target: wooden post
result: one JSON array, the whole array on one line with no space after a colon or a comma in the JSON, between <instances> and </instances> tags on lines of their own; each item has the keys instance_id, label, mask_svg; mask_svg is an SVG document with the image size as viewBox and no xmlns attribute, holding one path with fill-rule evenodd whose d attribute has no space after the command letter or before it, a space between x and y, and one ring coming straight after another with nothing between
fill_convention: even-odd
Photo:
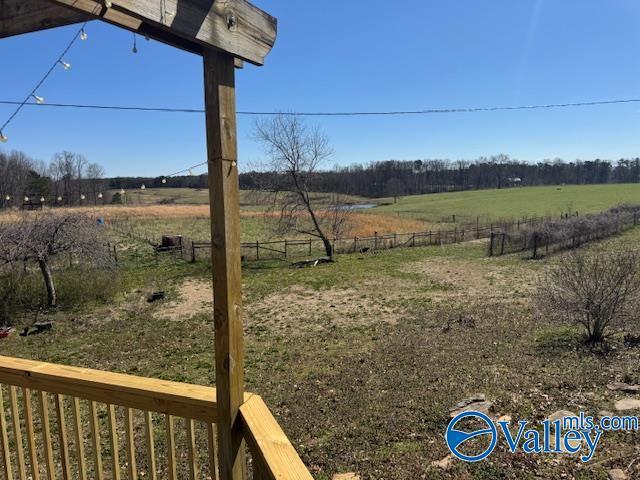
<instances>
[{"instance_id":1,"label":"wooden post","mask_svg":"<svg viewBox=\"0 0 640 480\"><path fill-rule=\"evenodd\" d=\"M215 337L215 354L218 419L217 425L219 470L221 480L245 480L245 451L238 411L244 399L244 353L243 326L241 316L241 266L239 188L237 161L235 84L234 56L213 50L205 50L203 54L204 62L205 97L211 225Z\"/></svg>"}]
</instances>

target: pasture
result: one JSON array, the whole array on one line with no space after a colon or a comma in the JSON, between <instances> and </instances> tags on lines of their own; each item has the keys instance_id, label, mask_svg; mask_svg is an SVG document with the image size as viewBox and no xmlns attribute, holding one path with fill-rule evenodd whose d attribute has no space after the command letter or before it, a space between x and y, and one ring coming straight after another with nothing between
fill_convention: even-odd
<instances>
[{"instance_id":1,"label":"pasture","mask_svg":"<svg viewBox=\"0 0 640 480\"><path fill-rule=\"evenodd\" d=\"M306 269L292 269L286 261L268 261L246 264L243 270L247 389L263 395L316 479L329 480L335 473L356 472L366 479L529 479L544 478L607 479L607 470L618 467L638 477L640 468L635 462L640 434L608 433L591 463L584 465L575 456L524 456L498 449L487 463L438 465L449 454L442 437L453 404L481 392L492 402L494 415L539 421L559 410L598 412L613 410L616 401L629 396L607 388L614 381L640 384L639 349L620 335L612 337L608 351L591 350L582 344L579 329L558 325L535 315L530 297L541 274L565 252L534 261L512 256L486 258L486 240L446 246L408 248L338 256L335 263ZM214 381L211 267L205 260L193 264L166 257L156 264L149 246L112 230L112 241L121 243L119 287L110 298L46 313L56 327L49 332L24 338L14 335L0 342L1 354L207 385ZM376 228L411 229L434 224L420 220L459 211L496 218L515 215L553 213L565 210L570 197L575 211L597 210L624 201L637 201L635 187L623 186L521 189L434 195L406 199L358 215ZM104 207L93 212L111 218L125 218L156 233L209 232L204 206ZM640 242L640 229L634 228L620 235L583 248L617 250ZM261 211L244 208L243 236L265 235L268 229ZM165 291L166 299L149 303L146 298L154 291ZM32 322L35 311L16 320L18 327ZM411 208L417 216L399 217L393 213ZM640 336L640 325L634 324L627 333ZM65 276L83 275L72 267L64 271Z\"/></svg>"},{"instance_id":2,"label":"pasture","mask_svg":"<svg viewBox=\"0 0 640 480\"><path fill-rule=\"evenodd\" d=\"M376 212L397 214L410 216L431 222L451 221L452 215L456 215L458 221L475 221L477 216L483 221L495 221L500 219L529 217L550 215L554 216L569 212L590 213L598 212L622 203L637 203L640 199L640 184L609 184L607 185L579 185L523 187L503 189L481 190L402 197L395 203L385 198L385 204L375 209Z\"/></svg>"}]
</instances>

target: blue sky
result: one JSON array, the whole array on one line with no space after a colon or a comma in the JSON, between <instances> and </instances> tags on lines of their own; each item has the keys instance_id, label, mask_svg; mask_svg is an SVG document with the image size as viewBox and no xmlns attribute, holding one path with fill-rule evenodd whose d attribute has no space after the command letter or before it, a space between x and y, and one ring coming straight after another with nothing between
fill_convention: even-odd
<instances>
[{"instance_id":1,"label":"blue sky","mask_svg":"<svg viewBox=\"0 0 640 480\"><path fill-rule=\"evenodd\" d=\"M248 66L237 74L238 110L348 111L409 110L432 108L573 102L640 97L640 3L636 0L402 0L395 2L376 0L327 0L320 2L284 0L255 0L255 4L279 18L279 38L264 68ZM640 104L547 110L369 118L321 118L309 120L320 125L331 139L336 153L327 166L390 159L442 158L458 159L503 153L528 161L557 157L568 159L613 158L639 156ZM11 139L3 148L24 150L36 158L47 160L56 152L65 149L84 153L90 160L104 165L109 175L163 175L205 160L204 123L203 115L95 111L26 107L5 132ZM201 108L203 91L201 58L152 41L138 40L139 54L132 54L132 33L94 21L88 27L89 40L77 43L66 59L73 64L70 72L59 68L38 92L49 102ZM77 28L73 26L0 40L0 100L21 100L65 46ZM239 118L240 166L261 161L262 149L250 138L254 118ZM0 121L11 113L11 107L0 106Z\"/></svg>"}]
</instances>

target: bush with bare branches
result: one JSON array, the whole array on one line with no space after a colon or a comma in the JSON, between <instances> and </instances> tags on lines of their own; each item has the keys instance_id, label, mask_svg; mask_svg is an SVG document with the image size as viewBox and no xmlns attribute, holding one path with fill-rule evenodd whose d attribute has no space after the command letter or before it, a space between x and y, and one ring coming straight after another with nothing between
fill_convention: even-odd
<instances>
[{"instance_id":1,"label":"bush with bare branches","mask_svg":"<svg viewBox=\"0 0 640 480\"><path fill-rule=\"evenodd\" d=\"M60 256L65 255L79 260L82 264L104 268L111 268L115 265L106 247L106 241L104 229L97 224L96 220L87 215L75 213L65 214L43 214L35 216L25 216L18 222L0 224L0 266L3 274L15 277L16 271L26 271L30 264L37 266L41 273L47 292L47 303L50 308L57 305L57 295L53 272L53 265Z\"/></svg>"},{"instance_id":2,"label":"bush with bare branches","mask_svg":"<svg viewBox=\"0 0 640 480\"><path fill-rule=\"evenodd\" d=\"M536 303L539 313L551 319L564 323L582 325L585 329L587 342L593 344L602 342L612 333L625 327L627 322L638 318L637 307L640 294L640 258L636 252L607 252L599 250L590 253L574 252L562 257L548 269L539 283L536 295Z\"/></svg>"}]
</instances>

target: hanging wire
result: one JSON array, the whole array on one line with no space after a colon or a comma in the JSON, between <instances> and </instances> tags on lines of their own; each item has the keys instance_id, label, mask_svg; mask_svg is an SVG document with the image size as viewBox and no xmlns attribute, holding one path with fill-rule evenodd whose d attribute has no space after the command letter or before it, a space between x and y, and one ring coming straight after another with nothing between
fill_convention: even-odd
<instances>
[{"instance_id":1,"label":"hanging wire","mask_svg":"<svg viewBox=\"0 0 640 480\"><path fill-rule=\"evenodd\" d=\"M568 108L624 104L640 103L640 98L629 98L582 102L507 106L471 107L412 110L385 111L317 112L265 111L237 111L237 115L260 116L273 116L277 115L294 116L346 117L351 116L388 116L467 113L524 110ZM174 113L205 113L205 109L183 108L155 107L127 106L57 103L38 104L26 101L28 102L20 102L5 100L0 100L0 104L11 105L83 109L131 111Z\"/></svg>"},{"instance_id":2,"label":"hanging wire","mask_svg":"<svg viewBox=\"0 0 640 480\"><path fill-rule=\"evenodd\" d=\"M84 32L87 22L85 22L79 30L74 35L72 39L60 55L56 59L48 70L35 86L28 94L22 102L18 102L15 110L4 123L0 128L0 134L4 131L11 121L15 118L25 105L29 104L29 100L32 98L42 98L36 96L36 92L45 82L59 64L64 66L65 62L63 60L65 56L80 37L86 35Z\"/></svg>"}]
</instances>

